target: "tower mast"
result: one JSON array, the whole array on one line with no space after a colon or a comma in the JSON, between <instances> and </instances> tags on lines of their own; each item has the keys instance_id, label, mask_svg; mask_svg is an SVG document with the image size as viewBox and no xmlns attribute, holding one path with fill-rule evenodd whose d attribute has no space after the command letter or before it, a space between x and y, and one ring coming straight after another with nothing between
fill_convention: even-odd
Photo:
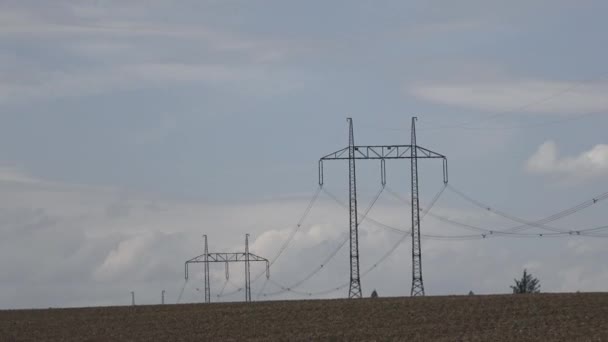
<instances>
[{"instance_id":1,"label":"tower mast","mask_svg":"<svg viewBox=\"0 0 608 342\"><path fill-rule=\"evenodd\" d=\"M422 274L422 257L420 237L420 215L419 198L418 175L417 160L418 162L415 124L417 118L413 116L411 127L411 183L411 209L412 227L411 231L412 237L412 279L411 296L424 296L424 288Z\"/></svg>"},{"instance_id":2,"label":"tower mast","mask_svg":"<svg viewBox=\"0 0 608 342\"><path fill-rule=\"evenodd\" d=\"M359 259L358 236L358 222L357 203L356 180L355 155L355 149L352 117L347 119L349 126L349 200L350 222L350 281L349 298L362 298L362 292L359 271Z\"/></svg>"}]
</instances>

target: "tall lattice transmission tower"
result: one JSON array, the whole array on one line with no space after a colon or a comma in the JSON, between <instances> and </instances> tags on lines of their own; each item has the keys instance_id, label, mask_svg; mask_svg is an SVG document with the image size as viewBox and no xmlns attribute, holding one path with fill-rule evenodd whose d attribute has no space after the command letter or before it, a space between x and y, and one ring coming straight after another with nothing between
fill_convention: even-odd
<instances>
[{"instance_id":1,"label":"tall lattice transmission tower","mask_svg":"<svg viewBox=\"0 0 608 342\"><path fill-rule=\"evenodd\" d=\"M422 275L422 257L420 237L420 218L419 195L418 181L417 148L415 124L417 118L413 116L411 127L411 145L412 147L410 151L411 171L411 212L412 227L411 231L412 247L412 277L411 296L424 296L424 285Z\"/></svg>"},{"instance_id":2,"label":"tall lattice transmission tower","mask_svg":"<svg viewBox=\"0 0 608 342\"><path fill-rule=\"evenodd\" d=\"M359 223L357 208L356 170L355 161L359 159L372 160L380 160L382 185L386 184L385 161L389 159L410 159L411 165L411 206L412 228L411 232L412 244L412 277L411 296L421 296L425 295L422 274L422 260L420 224L419 188L418 159L443 159L443 181L446 185L448 181L447 158L443 155L417 145L415 125L417 118L413 116L411 124L411 145L354 145L353 120L348 117L349 131L349 143L347 147L322 157L319 161L319 185L323 187L324 179L323 162L331 160L349 160L349 212L350 234L350 279L349 298L362 298L362 291L359 267L358 229Z\"/></svg>"}]
</instances>

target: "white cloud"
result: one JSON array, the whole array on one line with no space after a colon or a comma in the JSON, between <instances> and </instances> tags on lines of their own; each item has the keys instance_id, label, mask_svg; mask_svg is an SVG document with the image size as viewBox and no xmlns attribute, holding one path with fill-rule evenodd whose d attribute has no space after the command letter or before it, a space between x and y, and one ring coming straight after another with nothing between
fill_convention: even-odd
<instances>
[{"instance_id":1,"label":"white cloud","mask_svg":"<svg viewBox=\"0 0 608 342\"><path fill-rule=\"evenodd\" d=\"M103 280L114 279L119 276L124 276L126 272L133 271L134 268L143 262L142 258L144 253L152 243L155 237L153 234L140 234L128 239L121 241L117 248L111 251L100 266L93 272L96 279Z\"/></svg>"},{"instance_id":2,"label":"white cloud","mask_svg":"<svg viewBox=\"0 0 608 342\"><path fill-rule=\"evenodd\" d=\"M280 72L269 73L264 69L247 66L211 64L157 63L145 63L107 67L90 68L86 70L54 71L41 72L31 75L27 81L10 81L0 82L0 104L13 103L28 103L32 101L60 98L69 98L135 89L165 88L180 84L204 84L216 87L231 84L230 91L238 91L242 93L254 93L261 96L287 92L302 85L302 78L298 81L297 76L293 74Z\"/></svg>"},{"instance_id":3,"label":"white cloud","mask_svg":"<svg viewBox=\"0 0 608 342\"><path fill-rule=\"evenodd\" d=\"M409 87L405 90L411 95L424 100L441 104L492 112L534 113L545 114L579 114L583 112L587 112L608 110L608 99L605 95L608 91L608 83L604 82L581 83L535 80L519 80L515 81L498 81L450 83L437 83L417 84Z\"/></svg>"},{"instance_id":4,"label":"white cloud","mask_svg":"<svg viewBox=\"0 0 608 342\"><path fill-rule=\"evenodd\" d=\"M188 44L187 51L191 53L203 50L219 53L237 53L248 57L250 61L263 63L280 61L302 47L286 41L279 42L213 28L199 24L168 23L165 15L161 18L155 17L153 12L142 11L141 4L133 6L121 2L108 6L83 6L78 4L68 3L50 8L39 6L28 8L4 8L0 13L0 38L11 37L40 39L42 37L52 40L56 44L53 48L61 48L64 42L68 47L87 53L89 58L94 57L94 53L107 53L124 52L129 46L140 45L144 42L138 38L155 37L155 45L168 45L178 40ZM157 53L166 53L172 49L157 49ZM137 48L131 52L137 54ZM197 47L193 50L191 44ZM146 6L152 5L146 2Z\"/></svg>"},{"instance_id":5,"label":"white cloud","mask_svg":"<svg viewBox=\"0 0 608 342\"><path fill-rule=\"evenodd\" d=\"M604 144L600 144L596 145L589 150L583 152L577 156L571 157L560 157L556 143L552 141L545 141L538 149L526 162L525 169L529 172L539 174L549 175L577 180L583 180L608 175L608 145Z\"/></svg>"},{"instance_id":6,"label":"white cloud","mask_svg":"<svg viewBox=\"0 0 608 342\"><path fill-rule=\"evenodd\" d=\"M196 23L170 22L165 14L160 18L152 11L142 10L141 4L118 2L99 5L78 5L65 1L54 6L0 5L0 39L19 40L19 46L33 47L33 54L16 56L8 51L0 55L0 104L27 103L48 99L81 97L125 90L172 86L178 83L203 83L217 87L231 82L230 90L265 95L288 91L301 84L304 77L284 69L270 69L288 56L302 50L302 44L294 44L290 41L279 41L251 35L243 32L237 33ZM44 59L45 51L50 47L58 59ZM146 8L164 5L147 3Z\"/></svg>"},{"instance_id":7,"label":"white cloud","mask_svg":"<svg viewBox=\"0 0 608 342\"><path fill-rule=\"evenodd\" d=\"M0 242L0 273L7 275L7 281L0 284L0 307L96 305L129 304L129 291L135 290L138 303L157 303L161 289L167 289L167 302L174 302L183 283L183 262L201 253L203 233L209 234L210 251L227 252L243 250L244 233L251 233L251 252L271 259L294 229L294 222L306 207L308 199L297 198L224 204L171 200L105 188L40 181L13 168L8 169L0 185L0 230L4 238ZM522 267L537 265L545 290L586 290L606 286L604 273L597 275L598 285L588 282L588 273L563 281L561 275L583 266L589 273L606 252L599 243L593 248L555 242L549 247L512 251L509 244L518 243L520 239L505 240L497 239L457 242L424 239L423 243L426 286L430 294L466 293L471 289L478 293L507 292L512 278L520 274ZM287 285L295 283L317 267L348 235L345 209L322 197L271 271L272 280ZM362 280L365 295L375 287L383 295L405 295L410 277L410 243L408 237L388 259ZM360 229L361 272L368 270L402 236L364 221ZM348 282L348 242L330 263L325 264L321 272L297 288L303 291L324 290ZM380 204L369 216L394 226L407 227L409 220L401 206ZM437 207L436 212L472 222L493 220L484 212L476 215L459 210ZM201 286L199 268L192 267L193 276L182 301L201 301L200 291L192 290ZM459 233L430 218L423 222L424 233L453 235ZM224 281L223 264L212 267L212 294L216 296ZM231 280L227 292L242 286L242 267L231 265ZM563 268L562 261L545 257L547 250L559 253L566 249L569 266ZM119 215L110 214L107 209L117 203L129 208ZM342 297L345 291L326 294L321 297ZM298 298L287 293L267 299ZM38 294L37 283L45 283L45 292ZM254 293L260 291L263 281L254 284ZM224 300L239 300L242 292L235 295ZM264 269L257 264L252 272L256 274ZM267 291L278 290L269 284ZM11 292L18 285L20 292Z\"/></svg>"},{"instance_id":8,"label":"white cloud","mask_svg":"<svg viewBox=\"0 0 608 342\"><path fill-rule=\"evenodd\" d=\"M44 182L31 176L27 174L18 168L14 166L0 166L0 182L11 182L29 184L27 183L40 184Z\"/></svg>"}]
</instances>

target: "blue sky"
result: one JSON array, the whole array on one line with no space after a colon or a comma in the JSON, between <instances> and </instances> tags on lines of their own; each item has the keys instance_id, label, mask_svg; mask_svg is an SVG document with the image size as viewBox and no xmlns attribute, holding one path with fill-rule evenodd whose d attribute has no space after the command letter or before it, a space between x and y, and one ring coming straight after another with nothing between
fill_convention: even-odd
<instances>
[{"instance_id":1,"label":"blue sky","mask_svg":"<svg viewBox=\"0 0 608 342\"><path fill-rule=\"evenodd\" d=\"M253 233L257 254L271 256L288 235L317 184L317 158L347 145L346 117L353 117L357 144L408 144L410 116L418 116L418 143L449 157L451 184L477 199L524 218L537 220L608 190L608 149L605 130L608 125L608 75L605 13L608 5L600 1L390 1L376 2L352 1L81 1L0 1L0 195L3 245L1 273L23 291L0 296L1 307L60 306L130 303L129 290L138 289L142 301L153 302L162 287L174 294L181 281L181 262L200 252L200 234L208 233L216 249L240 248L244 233ZM605 238L550 240L499 239L495 242L428 242L428 286L431 294L507 292L510 281L526 266L545 279L543 285L548 291L605 290L608 285L608 269L597 260L606 256ZM347 229L347 213L324 197L288 252L276 266L276 280L285 283L297 277L288 270L313 268ZM379 285L379 294L402 295L409 293L408 239L384 267L363 283L364 293ZM435 209L466 221L506 227L510 223L476 209L447 191ZM363 227L362 263L371 264L376 251L388 250L394 237L373 227ZM370 214L407 229L408 209L383 196ZM440 166L424 160L421 164L422 199L425 204L441 186ZM604 203L559 223L561 227L605 225ZM377 165L360 165L361 203L367 203L378 188ZM328 165L326 188L346 199L346 165ZM389 164L389 185L407 197L409 180L407 163ZM309 284L313 288L330 287L347 277L347 260L338 254L335 271ZM449 234L453 228L430 222L422 228ZM48 256L47 273L37 272L40 255ZM57 293L35 287L36 282L48 283ZM219 271L213 283L223 282ZM200 300L193 291L188 300ZM69 288L72 295L58 296Z\"/></svg>"}]
</instances>

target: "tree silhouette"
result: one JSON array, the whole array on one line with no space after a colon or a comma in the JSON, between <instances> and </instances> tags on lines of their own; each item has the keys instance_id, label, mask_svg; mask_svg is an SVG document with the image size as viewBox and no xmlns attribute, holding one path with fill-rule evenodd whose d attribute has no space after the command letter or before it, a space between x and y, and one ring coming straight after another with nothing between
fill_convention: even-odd
<instances>
[{"instance_id":1,"label":"tree silhouette","mask_svg":"<svg viewBox=\"0 0 608 342\"><path fill-rule=\"evenodd\" d=\"M377 298L378 296L377 291L374 289L371 295L371 298Z\"/></svg>"},{"instance_id":2,"label":"tree silhouette","mask_svg":"<svg viewBox=\"0 0 608 342\"><path fill-rule=\"evenodd\" d=\"M515 285L510 286L514 294L536 293L540 293L540 284L538 279L533 277L531 274L527 273L527 270L524 270L522 278L520 280L514 279Z\"/></svg>"}]
</instances>

